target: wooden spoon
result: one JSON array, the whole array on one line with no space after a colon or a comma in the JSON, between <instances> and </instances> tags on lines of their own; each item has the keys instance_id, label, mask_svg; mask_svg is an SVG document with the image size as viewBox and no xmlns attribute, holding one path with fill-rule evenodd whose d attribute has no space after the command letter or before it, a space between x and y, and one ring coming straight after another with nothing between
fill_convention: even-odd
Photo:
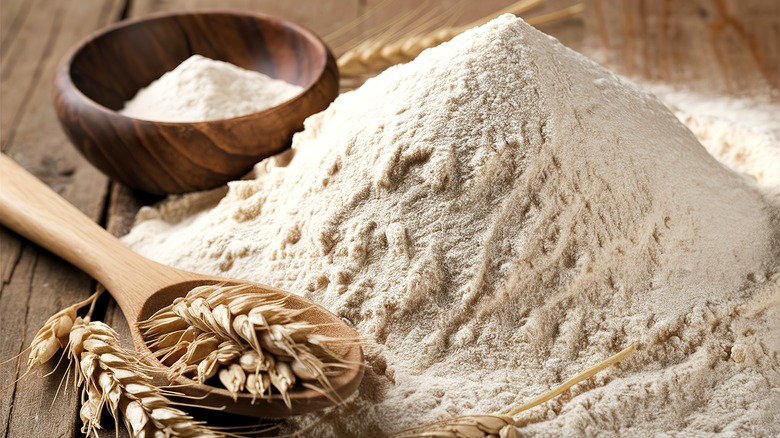
<instances>
[{"instance_id":1,"label":"wooden spoon","mask_svg":"<svg viewBox=\"0 0 780 438\"><path fill-rule=\"evenodd\" d=\"M197 274L168 267L136 254L4 154L0 158L0 223L44 247L83 270L102 283L116 300L130 325L133 342L140 355L161 368L166 366L156 360L146 344L137 324L196 286L219 283L237 284L250 282ZM252 405L251 394L239 394L236 402L228 391L181 377L175 383L187 385L177 389L184 394L201 398L190 402L209 407L223 407L226 412L265 418L285 417L313 411L334 405L329 398L314 390L301 388L291 389L289 395L292 407L288 408L279 395L269 399L259 399ZM356 339L359 334L335 315L317 304L295 295L266 285L251 283L257 287L259 294L267 295L269 299L287 298L284 302L291 308L307 310L301 314L301 319L318 326L318 333L337 338ZM356 390L363 375L363 353L361 347L353 343L336 352L348 363L355 364L329 380L338 396L343 400Z\"/></svg>"}]
</instances>

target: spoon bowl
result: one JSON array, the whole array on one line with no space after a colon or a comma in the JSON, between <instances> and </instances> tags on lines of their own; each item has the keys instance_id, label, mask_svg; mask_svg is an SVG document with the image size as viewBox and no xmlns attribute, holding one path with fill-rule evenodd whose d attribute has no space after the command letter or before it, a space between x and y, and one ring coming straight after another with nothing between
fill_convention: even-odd
<instances>
[{"instance_id":1,"label":"spoon bowl","mask_svg":"<svg viewBox=\"0 0 780 438\"><path fill-rule=\"evenodd\" d=\"M150 295L138 313L131 330L134 344L142 354L148 354L156 366L167 367L153 357L138 326L138 322L146 320L158 310L172 303L176 298L184 296L194 288L207 285L253 285L257 294L269 302L284 299L285 307L292 309L303 309L299 319L314 325L313 333L331 338L353 340L360 335L330 311L313 302L285 291L254 282L216 277L202 276L184 271L178 271L187 273L189 279L161 288ZM281 396L277 395L267 398L258 398L253 401L250 393L238 393L238 402L233 399L235 395L225 389L198 383L184 376L175 378L174 382L186 386L179 392L185 392L188 396L197 397L196 404L210 406L226 406L225 410L235 414L268 418L281 418L315 411L334 405L333 401L316 390L297 387L289 392L290 408L288 408ZM363 375L363 366L356 365L337 375L329 377L328 381L333 389L333 395L338 399L347 399L357 388ZM346 364L360 364L363 360L362 348L349 342L345 345L333 345L328 348Z\"/></svg>"},{"instance_id":2,"label":"spoon bowl","mask_svg":"<svg viewBox=\"0 0 780 438\"><path fill-rule=\"evenodd\" d=\"M165 266L136 254L25 170L3 154L0 158L0 172L3 176L3 184L0 188L0 223L35 242L83 270L102 283L118 303L130 326L132 340L140 356L162 371L157 378L161 380L167 367L156 359L146 342L138 324L160 309L171 304L176 298L184 296L195 287L214 284L252 284L259 295L273 301L284 297L284 306L293 309L306 309L299 316L302 322L307 322L315 327L315 333L346 341L358 339L358 333L338 317L321 306L304 298L270 286L247 281L197 274ZM255 399L248 393L233 394L225 389L198 383L185 377L177 377L173 383L180 385L176 391L193 398L188 403L214 408L224 407L225 412L264 418L281 418L310 412L334 405L333 397L344 400L357 389L363 374L363 353L361 347L353 342L346 342L342 345L334 345L332 350L346 366L340 374L328 378L334 393L330 398L317 390L295 387L288 392L290 408L280 395Z\"/></svg>"}]
</instances>

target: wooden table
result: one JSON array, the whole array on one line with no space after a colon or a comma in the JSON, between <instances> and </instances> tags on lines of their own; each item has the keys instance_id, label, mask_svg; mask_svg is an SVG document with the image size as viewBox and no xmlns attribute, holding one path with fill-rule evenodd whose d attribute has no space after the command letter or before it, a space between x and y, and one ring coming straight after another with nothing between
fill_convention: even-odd
<instances>
[{"instance_id":1,"label":"wooden table","mask_svg":"<svg viewBox=\"0 0 780 438\"><path fill-rule=\"evenodd\" d=\"M139 195L108 179L89 164L71 146L58 125L52 105L52 77L57 64L67 49L92 31L122 19L162 11L187 10L215 7L264 12L303 24L324 37L367 12L370 17L352 31L355 38L364 38L373 26L395 14L408 13L420 5L420 0L395 0L390 8L378 0L313 0L289 2L266 0L87 0L1 0L0 9L0 148L88 215L118 236L127 232L139 207L156 199ZM780 98L780 1L776 0L587 0L585 10L575 18L541 27L565 44L626 75L642 79L684 85L693 90L735 95L771 94L773 101ZM62 369L46 376L52 365L14 382L24 371L27 345L49 315L91 294L97 287L94 281L64 262L6 230L0 228L0 321L0 361L22 352L22 358L9 361L0 367L0 437L55 437L80 435L79 396L69 385L53 400L63 374ZM513 2L494 0L478 2L428 1L428 7L460 12L459 23L468 23ZM95 315L127 335L127 325L114 303L104 296ZM528 17L569 6L576 1L548 0L543 7L524 15ZM111 424L103 435L114 436Z\"/></svg>"}]
</instances>

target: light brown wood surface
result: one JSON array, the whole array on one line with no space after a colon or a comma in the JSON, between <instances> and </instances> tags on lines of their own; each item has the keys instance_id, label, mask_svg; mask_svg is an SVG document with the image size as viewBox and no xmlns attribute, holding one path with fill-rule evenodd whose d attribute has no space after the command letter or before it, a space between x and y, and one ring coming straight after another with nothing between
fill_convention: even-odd
<instances>
[{"instance_id":1,"label":"light brown wood surface","mask_svg":"<svg viewBox=\"0 0 780 438\"><path fill-rule=\"evenodd\" d=\"M431 17L456 17L448 24L464 24L510 4L511 0L466 1L462 0L305 0L290 2L267 0L86 0L0 0L0 148L90 217L117 235L126 233L139 206L156 201L153 197L138 195L112 182L88 164L67 141L56 120L51 98L54 69L68 48L92 31L124 17L167 11L222 8L257 11L294 21L325 37L339 55L382 23L399 16L433 11ZM585 0L585 10L577 17L542 27L545 32L618 72L638 79L669 83L708 93L735 95L769 95L774 101L780 100L780 0ZM97 284L76 269L4 228L0 230L0 361L13 357L28 346L34 334L51 314L91 294ZM40 371L13 383L24 372L24 361L13 360L0 367L0 437L46 437L79 436L78 395L64 387L52 403L62 372L46 376ZM96 314L127 335L127 324L112 301L103 299ZM528 17L571 5L577 1L547 0L544 7L527 13ZM333 34L366 13L370 16L340 36ZM103 434L113 436L111 427ZM5 176L0 174L0 191Z\"/></svg>"}]
</instances>

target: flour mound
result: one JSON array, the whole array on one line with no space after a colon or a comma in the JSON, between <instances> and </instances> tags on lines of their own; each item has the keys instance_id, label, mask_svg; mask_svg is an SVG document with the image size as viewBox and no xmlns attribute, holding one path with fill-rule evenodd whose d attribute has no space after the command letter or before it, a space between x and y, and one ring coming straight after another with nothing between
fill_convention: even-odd
<instances>
[{"instance_id":1,"label":"flour mound","mask_svg":"<svg viewBox=\"0 0 780 438\"><path fill-rule=\"evenodd\" d=\"M424 53L411 63L390 69L355 91L341 96L325 111L308 119L289 152L259 164L255 180L233 182L218 206L177 223L166 223L166 215L150 210L124 241L146 256L186 269L264 282L302 294L352 322L368 340L366 377L358 395L319 422L317 436L379 436L451 415L499 413L528 400L634 342L638 349L628 360L521 417L521 432L545 436L612 433L647 435L669 430L698 434L721 432L780 434L777 408L780 376L777 335L768 328L777 314L779 262L773 210L756 189L712 158L691 133L658 100L513 17L503 16Z\"/></svg>"}]
</instances>

